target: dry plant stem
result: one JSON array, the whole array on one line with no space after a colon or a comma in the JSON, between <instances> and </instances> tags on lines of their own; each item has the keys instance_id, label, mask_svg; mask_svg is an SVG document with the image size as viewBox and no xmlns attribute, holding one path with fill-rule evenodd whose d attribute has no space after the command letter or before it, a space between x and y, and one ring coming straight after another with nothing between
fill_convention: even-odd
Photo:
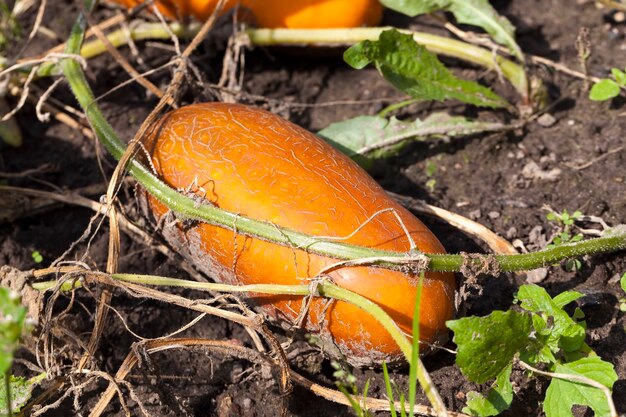
<instances>
[{"instance_id":1,"label":"dry plant stem","mask_svg":"<svg viewBox=\"0 0 626 417\"><path fill-rule=\"evenodd\" d=\"M596 0L600 3L610 8L611 8L626 12L626 5L618 1L612 0Z\"/></svg>"},{"instance_id":2,"label":"dry plant stem","mask_svg":"<svg viewBox=\"0 0 626 417\"><path fill-rule=\"evenodd\" d=\"M25 217L54 207L60 203L72 204L84 207L101 212L101 205L83 196L84 195L102 194L105 190L102 184L97 184L74 190L65 194L56 193L32 189L17 187L0 185L0 192L11 193L16 193L30 196L39 199L29 205L29 211L19 212L9 217L1 216L0 220L4 220L11 221L15 219Z\"/></svg>"},{"instance_id":3,"label":"dry plant stem","mask_svg":"<svg viewBox=\"0 0 626 417\"><path fill-rule=\"evenodd\" d=\"M184 280L166 277L131 274L105 274L73 267L61 271L78 275L84 274L99 282L108 284L119 288L132 290L131 294L137 296L143 296L171 303L197 311L216 315L233 321L237 323L255 328L256 324L248 318L240 315L226 316L222 314L223 310L213 308L209 311L206 306L199 307L190 300L146 287L146 285L181 287L206 291L237 293L247 292L252 293L290 295L299 295L306 296L311 295L311 285L282 285L260 284L241 286ZM390 316L379 306L364 297L328 282L320 281L316 287L317 293L313 296L327 297L351 303L363 309L374 316L386 329L392 336L408 360L411 353L411 343ZM56 281L34 283L33 288L42 291L52 288L56 285ZM34 276L40 276L52 272L56 272L58 268L40 270Z\"/></svg>"},{"instance_id":4,"label":"dry plant stem","mask_svg":"<svg viewBox=\"0 0 626 417\"><path fill-rule=\"evenodd\" d=\"M0 172L0 178L14 179L28 177L34 175L48 173L54 171L54 165L51 163L45 163L35 168L29 169L19 172Z\"/></svg>"},{"instance_id":5,"label":"dry plant stem","mask_svg":"<svg viewBox=\"0 0 626 417\"><path fill-rule=\"evenodd\" d=\"M98 39L106 48L108 52L120 65L129 75L145 88L159 98L163 98L163 92L155 85L139 73L117 49L110 43L108 39L99 27L100 26L94 25L88 15L88 18L89 23L92 28L94 33ZM167 103L174 106L174 100L170 98Z\"/></svg>"},{"instance_id":6,"label":"dry plant stem","mask_svg":"<svg viewBox=\"0 0 626 417\"><path fill-rule=\"evenodd\" d=\"M444 27L456 36L469 43L480 45L500 52L507 53L507 49L500 45L494 43L489 39L477 36L471 32L466 32L444 19L437 16L433 15L435 19L444 24ZM601 78L589 75L583 72L577 71L570 68L563 64L554 61L544 57L529 54L525 56L536 64L542 64L551 67L557 71L561 72L570 76L588 81L599 82ZM606 1L612 3L612 0L598 0L601 1ZM626 6L622 5L622 6L625 10Z\"/></svg>"},{"instance_id":7,"label":"dry plant stem","mask_svg":"<svg viewBox=\"0 0 626 417\"><path fill-rule=\"evenodd\" d=\"M595 158L594 158L588 162L583 164L574 166L570 166L570 168L577 170L582 170L586 169L590 167L596 163L604 159L613 154L618 153L626 149L626 146L622 145L622 146L617 147L607 151L603 154Z\"/></svg>"},{"instance_id":8,"label":"dry plant stem","mask_svg":"<svg viewBox=\"0 0 626 417\"><path fill-rule=\"evenodd\" d=\"M342 243L325 241L289 229L279 228L275 225L258 221L225 211L210 205L199 205L193 200L181 195L158 179L145 167L135 161L131 161L130 170L135 178L157 198L182 217L200 220L222 227L231 228L236 219L238 233L289 246L293 244L300 247L306 247L308 251L341 259L354 259L377 256L402 258L402 254L359 247ZM494 256L501 270L506 271L526 270L545 266L572 257L610 251L614 251L626 248L626 233L615 233L614 235L582 242L572 245L566 245L533 254L513 255L500 255ZM115 158L120 158L125 148L99 110L93 103L93 94L78 63L72 60L64 60L63 64L69 83L86 113L95 130L98 137ZM429 269L435 271L459 271L464 264L468 262L479 267L482 262L479 258L467 261L458 255L444 255L426 254L430 259ZM72 52L80 47L79 39L72 46ZM387 262L386 267L393 266Z\"/></svg>"},{"instance_id":9,"label":"dry plant stem","mask_svg":"<svg viewBox=\"0 0 626 417\"><path fill-rule=\"evenodd\" d=\"M349 46L360 41L377 39L382 31L392 29L389 27L379 27L375 28L313 29L250 29L240 34L242 42L255 46L286 45L302 45L315 44L339 46ZM448 38L420 32L404 31L404 33L411 34L415 40L434 53L455 57L484 67L491 70L502 72L524 99L528 96L529 87L526 75L523 68L514 62L503 57L493 54L487 49L464 42ZM160 39L170 39L170 32L182 37L191 37L198 31L198 25L185 26L178 23L168 24L168 30L164 29L162 25L157 23L142 23L130 28L130 31L119 29L107 35L107 39L115 48L127 44L131 40ZM88 58L98 55L106 51L105 45L99 40L86 43L80 50L81 56ZM38 75L45 75L51 71L51 67L46 66L39 70Z\"/></svg>"},{"instance_id":10,"label":"dry plant stem","mask_svg":"<svg viewBox=\"0 0 626 417\"><path fill-rule=\"evenodd\" d=\"M118 14L102 22L97 25L100 30L103 31L111 27L119 24L123 22L126 18L123 14ZM62 43L52 48L38 56L35 58L40 59L52 53L58 53L64 51L66 47L66 43ZM85 38L89 38L94 36L94 28L92 27L85 32ZM17 63L22 63L30 61L33 58L22 58L17 61Z\"/></svg>"},{"instance_id":11,"label":"dry plant stem","mask_svg":"<svg viewBox=\"0 0 626 417\"><path fill-rule=\"evenodd\" d=\"M41 103L41 107L43 111L53 114L54 119L72 129L76 130L80 132L86 137L90 139L94 139L94 135L92 131L66 113L47 103ZM41 102L31 95L29 95L28 100L33 104L37 104Z\"/></svg>"},{"instance_id":12,"label":"dry plant stem","mask_svg":"<svg viewBox=\"0 0 626 417\"><path fill-rule=\"evenodd\" d=\"M458 214L426 203L424 201L390 192L388 192L389 195L404 206L420 213L437 217L443 220L462 231L483 241L491 248L493 252L500 254L518 254L517 250L505 239L499 236L483 225Z\"/></svg>"},{"instance_id":13,"label":"dry plant stem","mask_svg":"<svg viewBox=\"0 0 626 417\"><path fill-rule=\"evenodd\" d=\"M606 398L609 406L610 417L619 417L609 388L602 384L596 381L586 377L572 374L547 372L540 370L518 359L517 363L524 368L532 372L552 378L555 378L579 383L596 388L602 391Z\"/></svg>"},{"instance_id":14,"label":"dry plant stem","mask_svg":"<svg viewBox=\"0 0 626 417\"><path fill-rule=\"evenodd\" d=\"M474 45L452 39L420 32L406 31L401 32L412 35L415 41L423 45L432 52L457 58L480 65L488 69L501 71L513 85L523 98L528 97L529 89L527 78L523 68L512 61L500 56L494 56L491 51ZM259 46L282 45L308 45L312 44L331 45L351 45L364 40L376 40L382 31L390 29L392 27L378 27L374 28L338 29L249 29L244 32L251 45Z\"/></svg>"},{"instance_id":15,"label":"dry plant stem","mask_svg":"<svg viewBox=\"0 0 626 417\"><path fill-rule=\"evenodd\" d=\"M533 55L529 55L531 61L537 64L542 64L553 68L558 71L576 78L593 81L595 83L600 82L601 78L593 76L590 76L582 72L574 70L570 68L563 64L554 61L544 57Z\"/></svg>"},{"instance_id":16,"label":"dry plant stem","mask_svg":"<svg viewBox=\"0 0 626 417\"><path fill-rule=\"evenodd\" d=\"M117 271L120 244L119 231L117 224L117 217L113 203L118 184L118 180L126 169L128 163L134 155L141 140L156 120L161 112L169 103L173 103L186 73L187 59L202 41L212 27L226 0L220 0L217 5L212 15L204 24L179 58L178 70L167 90L157 105L144 121L121 157L111 178L107 192L107 203L109 207L108 213L110 226L109 239L109 252L107 260L107 272L112 274ZM97 347L98 342L106 321L107 307L111 299L111 295L108 289L104 287L100 300L93 332L89 344L89 350L81 360L78 369L82 369ZM70 43L66 49L70 49ZM79 30L85 31L84 27ZM82 42L82 35L80 41Z\"/></svg>"},{"instance_id":17,"label":"dry plant stem","mask_svg":"<svg viewBox=\"0 0 626 417\"><path fill-rule=\"evenodd\" d=\"M483 225L458 214L426 203L423 201L400 195L394 193L388 192L394 199L404 206L423 214L434 216L443 220L454 227L469 235L479 239L486 243L493 252L497 254L505 254L514 255L519 253L512 244ZM522 279L526 279L526 275L524 271L519 271L514 274Z\"/></svg>"},{"instance_id":18,"label":"dry plant stem","mask_svg":"<svg viewBox=\"0 0 626 417\"><path fill-rule=\"evenodd\" d=\"M245 347L228 342L198 339L182 338L180 339L158 340L145 342L142 346L149 354L184 347L205 347L211 351L247 360L254 363L263 363L271 366L275 364L266 356ZM347 406L351 406L349 402L341 392L324 387L311 381L291 369L290 376L296 383L309 390L314 394L333 402ZM137 356L130 352L114 377L116 381L123 381L138 363ZM89 417L98 417L115 394L114 387L109 386L92 411ZM366 397L365 402L365 408L371 411L390 411L390 401ZM439 415L433 408L416 404L415 412L421 415L428 416ZM468 417L463 413L447 412L450 417ZM406 405L396 401L395 408L400 411Z\"/></svg>"},{"instance_id":19,"label":"dry plant stem","mask_svg":"<svg viewBox=\"0 0 626 417\"><path fill-rule=\"evenodd\" d=\"M311 381L292 370L291 376L293 381L309 390L314 394L333 402L348 406L352 406L344 394L339 391L327 388ZM378 412L381 411L391 411L390 400L367 397L364 400L364 408L370 411ZM416 414L427 416L434 416L438 415L434 408L417 404L413 406ZM397 411L406 410L406 405L397 400L393 405ZM447 411L448 416L453 417L470 417L462 413Z\"/></svg>"},{"instance_id":20,"label":"dry plant stem","mask_svg":"<svg viewBox=\"0 0 626 417\"><path fill-rule=\"evenodd\" d=\"M86 187L63 194L56 193L39 190L18 187L4 186L0 185L0 191L21 193L27 195L44 199L50 200L50 204L57 202L85 207L103 215L106 214L106 206L102 204L84 197L80 194L101 194L106 191L100 183L95 185ZM118 224L128 235L139 243L144 244L153 240L153 237L118 213ZM46 268L34 271L34 277L41 277L50 274L59 274L72 272L76 272L76 266L60 267L56 267ZM183 263L178 266L198 281L202 282L206 282L206 278L199 273L187 263ZM245 326L246 331L259 351L264 351L264 347L257 332ZM152 243L150 246L170 259L176 259L171 250L166 245ZM70 282L68 281L61 286L61 290L68 291L81 285L80 282ZM39 285L35 283L36 288ZM45 289L52 288L52 286Z\"/></svg>"},{"instance_id":21,"label":"dry plant stem","mask_svg":"<svg viewBox=\"0 0 626 417\"><path fill-rule=\"evenodd\" d=\"M267 294L302 295L303 297L311 295L311 286L307 285L257 285L237 286L222 284L196 282L164 277L128 274L117 274L111 275L75 269L72 274L84 274L100 282L126 290L132 295L138 297L146 297L177 305L197 311L218 316L249 327L264 333L260 323L256 323L248 317L204 305L182 297L173 295L145 287L145 285L176 286L208 291L233 292L251 292ZM366 298L328 282L320 281L315 288L317 293L312 295L332 298L351 303L361 308L370 314L383 325L397 343L407 360L410 360L412 349L411 343L390 316L379 306ZM446 415L445 407L438 393L424 367L419 359L417 377L432 405L439 415ZM33 288L43 291L54 286L56 282L34 283Z\"/></svg>"}]
</instances>

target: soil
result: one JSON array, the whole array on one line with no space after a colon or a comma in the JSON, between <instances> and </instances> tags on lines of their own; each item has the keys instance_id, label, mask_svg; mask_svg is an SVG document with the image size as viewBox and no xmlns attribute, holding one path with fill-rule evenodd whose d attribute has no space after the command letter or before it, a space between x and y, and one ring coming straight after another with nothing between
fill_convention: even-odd
<instances>
[{"instance_id":1,"label":"soil","mask_svg":"<svg viewBox=\"0 0 626 417\"><path fill-rule=\"evenodd\" d=\"M529 122L523 129L453 140L437 140L411 145L402 155L377 163L372 175L389 191L420 199L478 221L510 241L519 240L530 250L538 249L558 231L555 224L546 220L546 206L556 210L581 211L615 225L626 223L626 165L624 99L601 103L589 101L584 82L548 67L529 63L529 73L542 79L549 95L548 113L554 118L553 123ZM131 373L129 385L121 387L130 414L141 415L138 399L150 416L277 416L286 405L287 415L301 417L354 415L351 409L322 399L297 384L289 394L281 394L274 373L247 360L204 349L179 349L153 354ZM372 69L352 70L342 62L340 50L260 49L245 52L243 86L235 100L271 110L315 132L333 122L376 112L405 98ZM523 1L493 1L495 7L515 24L522 51L557 61L572 69L581 69L575 44L580 28L589 28L592 52L587 62L589 74L606 77L611 67L623 68L626 55L626 25L619 15L590 1L527 0ZM87 209L66 204L37 209L23 197L16 203L20 216L0 223L0 263L24 271L45 267L55 260L80 261L96 271L106 269L108 226ZM106 182L116 165L101 147L78 131L58 122L39 123L30 104L16 115L25 139L20 149L0 148L0 173L18 173L51 163L52 169L24 177L4 179L9 185L50 190L70 190ZM613 364L619 377L613 395L619 413L626 413L626 315L619 310L619 299L624 297L615 278L626 272L624 252L585 258L579 271L568 271L563 265L551 266L541 284L552 296L569 289L586 294L576 304L586 315L588 344L603 358ZM148 339L169 334L197 317L197 313L156 301L138 299L116 289L111 304L118 313L110 316L93 362L101 370L113 376L140 336ZM50 375L71 375L93 326L97 285L46 301L51 306L55 353L51 358ZM99 100L107 118L124 139L128 140L158 100L136 84L126 84ZM192 58L202 79L188 84L180 103L214 100L220 95L211 85L218 82L229 24L222 22ZM119 271L189 278L180 259L169 259L154 249L153 241L138 241L123 235ZM449 410L461 411L468 391L488 389L466 381L456 366L453 353L441 350L423 359ZM480 276L481 291L472 291L462 308L465 315L485 315L495 309L508 310L517 287L527 280L523 275ZM301 340L287 349L292 368L323 385L333 387L333 369L329 361ZM522 369L514 369L515 395L511 409L502 415L541 415L541 401L547 385L545 378L527 379ZM239 326L214 317L206 317L177 336L222 340L253 347L250 338ZM45 415L87 415L109 382L100 377L67 397ZM448 103L418 103L395 112L398 118L424 117L436 109L488 120L511 121L509 114ZM110 55L89 60L87 74L96 94L103 94L129 78ZM484 245L439 220L423 218L451 253L488 251ZM49 2L42 24L63 40L78 12L77 2ZM122 51L139 70L157 67L173 57L168 43L141 43L139 56ZM495 76L455 61L447 60L457 74L487 83L513 101L520 99ZM371 380L369 395L384 399L384 386L380 369L353 369L359 388ZM384 22L442 33L428 16L409 20L388 11ZM59 42L39 34L21 56L34 56ZM138 221L131 183L119 195L128 215ZM35 362L32 350L37 337L51 329L37 328L17 357ZM56 101L77 106L64 83L52 94ZM398 368L391 375L402 390L406 387L407 369ZM151 79L164 89L172 74L165 69ZM114 398L105 415L126 415L119 401ZM36 14L32 11L19 20L24 28L31 28ZM92 18L100 22L114 12L103 6ZM36 92L45 90L52 81L43 79L35 82ZM189 290L171 291L190 298L206 296ZM23 39L12 44L7 56L21 50ZM70 384L79 385L85 378L74 374ZM2 192L3 205L16 196ZM44 257L38 264L31 255L36 250ZM427 175L427 164L437 167L432 177ZM61 390L46 401L48 405L61 396ZM29 374L21 361L15 371ZM591 415L578 407L576 415ZM417 400L426 405L424 395ZM435 186L425 185L432 178Z\"/></svg>"}]
</instances>

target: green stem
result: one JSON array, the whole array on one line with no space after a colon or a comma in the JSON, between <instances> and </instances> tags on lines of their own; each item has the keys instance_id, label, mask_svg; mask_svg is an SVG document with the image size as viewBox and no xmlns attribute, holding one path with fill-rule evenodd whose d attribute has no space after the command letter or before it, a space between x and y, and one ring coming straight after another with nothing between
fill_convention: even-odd
<instances>
[{"instance_id":1,"label":"green stem","mask_svg":"<svg viewBox=\"0 0 626 417\"><path fill-rule=\"evenodd\" d=\"M403 260L405 255L400 253L371 249L318 238L266 222L256 220L220 209L211 205L198 205L196 201L180 194L165 184L137 161L133 159L129 165L130 171L137 181L159 200L182 217L201 220L214 225L234 230L235 223L239 233L287 246L292 246L323 255L339 259L353 259L383 257ZM493 256L501 271L512 271L532 269L552 264L571 257L618 250L626 248L626 232L612 234L614 235L561 246L531 254ZM94 100L94 96L88 84L83 71L78 62L72 59L64 59L61 65L71 87L99 139L116 159L120 158L125 150L125 146L115 133L104 117ZM464 266L481 266L482 259L467 259L459 255L427 254L430 259L429 270L438 271L458 271ZM85 19L81 14L68 41L66 52L73 55L79 51L85 26ZM392 260L377 263L383 265L393 264Z\"/></svg>"},{"instance_id":2,"label":"green stem","mask_svg":"<svg viewBox=\"0 0 626 417\"><path fill-rule=\"evenodd\" d=\"M398 103L394 103L386 107L380 111L377 115L378 117L385 118L392 112L397 110L403 107L419 102L421 100L415 99L408 99Z\"/></svg>"},{"instance_id":3,"label":"green stem","mask_svg":"<svg viewBox=\"0 0 626 417\"><path fill-rule=\"evenodd\" d=\"M256 220L220 209L211 205L198 205L196 201L180 194L165 184L137 161L133 159L129 165L129 170L139 183L159 200L182 217L201 220L211 224L233 230L236 223L238 233L288 246L293 246L315 253L339 259L353 259L383 257L403 260L405 255L400 253L371 249L318 238L266 222ZM494 257L502 271L512 271L532 269L552 264L571 257L618 250L626 248L626 233L620 233L613 236L594 239L570 245L565 245L537 253L517 255L500 255ZM83 71L78 62L72 59L65 59L61 65L71 87L99 139L116 159L120 158L125 150L125 146L117 136L104 117L94 100L94 96L88 84ZM481 259L466 259L458 255L426 254L430 259L429 270L438 271L459 271L463 265L469 263L480 267ZM81 15L67 43L67 53L74 54L80 49L85 22ZM394 262L389 261L377 263L381 265L388 265Z\"/></svg>"},{"instance_id":4,"label":"green stem","mask_svg":"<svg viewBox=\"0 0 626 417\"><path fill-rule=\"evenodd\" d=\"M423 45L429 50L434 53L461 59L484 67L491 70L500 71L511 83L523 98L527 98L529 93L529 86L524 68L512 61L493 53L487 49L460 41L444 37L421 32L416 32L404 30L403 33L411 34L415 41ZM246 33L252 45L262 46L277 45L307 45L314 44L343 46L344 45L352 45L364 40L377 40L382 31L392 29L391 27L374 27L372 28L335 29L247 29Z\"/></svg>"},{"instance_id":5,"label":"green stem","mask_svg":"<svg viewBox=\"0 0 626 417\"><path fill-rule=\"evenodd\" d=\"M8 370L4 375L4 386L6 398L7 416L10 417L12 416L12 401L11 394L10 377L10 373Z\"/></svg>"},{"instance_id":6,"label":"green stem","mask_svg":"<svg viewBox=\"0 0 626 417\"><path fill-rule=\"evenodd\" d=\"M527 77L523 67L510 60L498 55L484 48L461 41L431 34L404 30L403 33L411 34L415 40L434 53L456 58L479 65L491 70L500 71L507 78L522 97L527 98L529 93L529 87ZM371 28L311 29L248 29L245 33L247 42L253 46L290 45L303 45L318 44L338 46L349 46L364 40L376 40L382 31L390 29L390 27L375 27ZM179 37L186 38L194 36L200 28L199 24L184 25L177 23L170 23L168 32L161 23L150 23L142 22L127 29L119 29L109 33L107 37L114 47L118 47L128 44L130 40L139 41L149 39L170 39L170 32ZM82 47L73 51L88 59L106 52L106 48L103 43L96 39L85 43ZM49 75L55 72L55 64L50 63L41 67L38 71L39 76Z\"/></svg>"},{"instance_id":7,"label":"green stem","mask_svg":"<svg viewBox=\"0 0 626 417\"><path fill-rule=\"evenodd\" d=\"M414 338L413 342L409 341L397 324L379 305L360 295L326 281L320 281L317 286L317 295L342 301L355 305L374 317L387 331L399 347L407 361L411 363L411 375L415 380L419 381L431 403L435 407L442 402L435 390L429 389L429 379L418 356L419 348L419 313L414 320L413 331ZM111 278L119 281L145 285L180 287L199 290L232 293L252 293L282 295L298 295L305 296L310 295L311 287L307 285L277 285L269 284L233 285L192 281L160 276L131 274L111 274ZM35 282L32 287L39 291L45 291L57 286L57 281ZM65 282L61 287L64 290L69 290L80 285L80 281ZM419 311L419 303L421 291L418 290L416 302L416 312Z\"/></svg>"},{"instance_id":8,"label":"green stem","mask_svg":"<svg viewBox=\"0 0 626 417\"><path fill-rule=\"evenodd\" d=\"M416 295L414 305L414 312L412 326L412 345L409 375L409 417L414 417L414 408L417 391L417 378L421 375L418 371L419 353L419 336L420 330L419 328L420 304L423 284L424 274L422 273L419 278L418 284L416 290ZM429 381L420 381L421 386L429 386Z\"/></svg>"},{"instance_id":9,"label":"green stem","mask_svg":"<svg viewBox=\"0 0 626 417\"><path fill-rule=\"evenodd\" d=\"M111 278L119 281L145 285L180 287L199 290L232 293L253 293L279 295L297 295L306 296L310 294L311 289L309 285L280 285L268 284L234 285L192 281L160 276L132 274L111 274ZM318 295L343 301L356 305L376 318L390 334L408 360L410 360L412 348L411 344L392 318L377 304L362 296L329 282L321 281L317 287ZM39 291L45 291L53 288L57 285L57 281L34 282L32 287ZM80 286L80 281L65 282L61 287L64 291Z\"/></svg>"}]
</instances>

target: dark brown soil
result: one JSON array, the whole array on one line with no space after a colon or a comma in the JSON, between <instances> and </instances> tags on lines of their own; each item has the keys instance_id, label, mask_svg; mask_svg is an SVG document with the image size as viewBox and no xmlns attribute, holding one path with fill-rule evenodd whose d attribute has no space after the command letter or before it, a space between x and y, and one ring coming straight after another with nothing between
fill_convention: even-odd
<instances>
[{"instance_id":1,"label":"dark brown soil","mask_svg":"<svg viewBox=\"0 0 626 417\"><path fill-rule=\"evenodd\" d=\"M411 146L400 156L376 165L373 176L389 191L421 199L474 219L511 241L517 239L533 250L556 231L555 225L547 221L545 206L599 216L612 225L626 223L626 120L622 98L606 104L589 101L583 82L544 66L529 65L529 71L543 80L549 93L555 123L547 128L534 121L521 130ZM129 378L131 388L152 416L277 416L285 403L289 415L305 417L354 415L350 409L324 400L298 385L286 396L280 394L274 375L247 361L196 348L152 354ZM315 132L333 122L364 114L372 114L403 98L372 69L354 71L342 62L340 51L258 49L246 52L244 86L237 100L270 109ZM609 10L596 7L592 1L527 0L523 1L494 1L494 5L516 25L522 50L560 62L573 69L580 69L574 42L582 26L590 29L593 52L588 62L589 74L606 76L611 67L623 68L626 61L626 24L616 22ZM53 171L5 181L12 186L47 189L72 189L105 182L99 163L108 179L115 165L100 146L59 122L40 123L29 105L17 115L25 140L20 149L0 148L0 172L16 173L53 163ZM108 238L107 222L92 221L93 212L67 204L33 212L23 201L21 218L0 224L0 264L24 270L43 268L65 253L91 227L89 238L81 240L64 259L82 261L95 270L105 270ZM626 272L624 252L584 259L579 272L569 272L560 266L551 267L542 284L553 296L565 290L577 290L587 295L577 303L586 315L588 330L587 343L603 358L614 364L619 378L613 394L619 413L626 413L626 315L618 310L618 299L624 297L614 277ZM101 370L114 375L137 339L125 326L145 339L169 334L196 317L197 313L158 302L135 299L116 290L111 304L120 315L111 315L95 359ZM58 331L54 373L70 374L93 325L94 297L85 291L77 291L73 306L65 295L56 300L55 316L72 307L55 325L66 330L65 337ZM100 103L112 125L128 141L157 100L133 83L105 96ZM152 248L151 242L138 242L123 236L119 271L188 278L177 260L169 260ZM466 381L454 363L454 355L442 350L424 359L449 410L462 410L466 392L482 388ZM521 276L481 277L482 293L470 296L464 307L467 315L484 315L495 309L509 309L515 289L525 281ZM206 86L219 79L224 43L216 34L193 57L204 83L192 82L180 101L184 103L215 99L217 93ZM299 341L287 350L293 367L317 382L333 387L332 369L329 362ZM516 394L508 416L541 414L540 402L547 384L542 378L530 380L515 370ZM205 318L179 336L235 341L252 347L250 339L240 327L216 318ZM88 77L97 94L104 93L129 78L112 58L104 56L89 61ZM108 383L102 379L83 388L75 404L71 396L46 415L88 414ZM454 103L413 105L403 109L397 117L423 117L436 108L492 120L507 120L510 116L498 112L480 111ZM481 244L437 220L424 219L450 252L487 250ZM77 12L74 2L50 2L43 24L65 39ZM168 62L171 53L150 43L140 45L142 61L122 50L141 71ZM382 374L377 370L354 370L361 387L371 378L370 396L384 398ZM496 77L451 61L458 73L485 81L514 100L515 96L498 82ZM552 181L524 174L524 169L534 162L544 171L561 170ZM22 56L34 55L57 43L39 35ZM432 20L423 17L412 22L388 12L386 23L412 23L432 31ZM120 195L131 218L135 214L131 184ZM54 94L55 99L76 106L65 83ZM427 188L426 164L436 164L434 189ZM132 415L142 414L135 400L128 395L128 387L122 387ZM166 70L151 79L164 88L172 76ZM106 415L125 415L118 400L113 399ZM392 376L404 389L407 370L399 369ZM99 22L112 13L101 9L93 18ZM29 29L35 15L31 13L20 22ZM34 361L33 355L23 348L18 356ZM41 264L33 261L34 250L44 255ZM191 298L201 295L187 290L176 292ZM51 81L42 79L35 84L44 90ZM226 34L229 26L222 25L216 33ZM0 197L5 203L10 196L4 192ZM16 43L10 50L16 52L22 47Z\"/></svg>"}]
</instances>

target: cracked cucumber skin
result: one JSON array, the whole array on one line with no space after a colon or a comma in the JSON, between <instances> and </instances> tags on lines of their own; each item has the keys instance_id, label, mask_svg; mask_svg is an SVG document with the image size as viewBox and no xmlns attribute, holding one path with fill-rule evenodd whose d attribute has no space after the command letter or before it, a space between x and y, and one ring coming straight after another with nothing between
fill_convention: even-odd
<instances>
[{"instance_id":1,"label":"cracked cucumber skin","mask_svg":"<svg viewBox=\"0 0 626 417\"><path fill-rule=\"evenodd\" d=\"M224 3L222 14L236 7L252 11L254 21L259 27L268 28L342 28L378 25L382 17L383 7L378 0L228 0ZM218 0L160 0L155 2L158 6L161 13L168 18L183 20L191 16L203 21L209 18L218 4ZM130 8L140 4L145 0L109 0Z\"/></svg>"},{"instance_id":2,"label":"cracked cucumber skin","mask_svg":"<svg viewBox=\"0 0 626 417\"><path fill-rule=\"evenodd\" d=\"M187 106L164 115L144 142L157 175L172 187L194 193L201 200L231 212L316 236L344 237L358 231L341 242L405 253L411 248L406 235L393 212L384 212L362 227L366 220L382 209L393 208L402 220L420 250L429 253L441 253L445 251L434 235L413 215L389 197L369 175L350 159L313 134L269 112L238 104L206 103ZM230 230L203 223L172 222L162 218L171 215L166 207L151 196L139 193L152 218L162 225L162 234L175 249L213 279L230 284L304 284L316 276L320 270L338 260L234 233ZM403 356L397 345L378 322L358 307L342 302L313 299L305 323L306 330L319 335L325 343L331 342L353 365L371 365L382 361L399 362ZM384 308L406 333L410 335L417 276L381 268L360 266L335 269L327 275L334 283L364 296ZM420 309L420 340L428 345L447 339L445 321L453 318L456 283L453 274L428 272L425 277ZM272 319L291 328L301 312L302 297L250 294L255 305Z\"/></svg>"}]
</instances>

